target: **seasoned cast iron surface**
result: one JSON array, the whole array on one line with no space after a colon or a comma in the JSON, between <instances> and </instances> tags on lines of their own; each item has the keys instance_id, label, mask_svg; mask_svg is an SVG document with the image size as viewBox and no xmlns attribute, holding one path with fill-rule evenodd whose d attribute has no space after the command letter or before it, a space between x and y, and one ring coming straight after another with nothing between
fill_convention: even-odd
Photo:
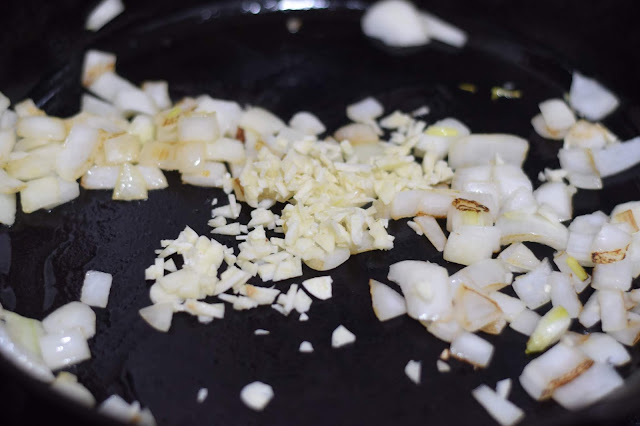
<instances>
[{"instance_id":1,"label":"seasoned cast iron surface","mask_svg":"<svg viewBox=\"0 0 640 426\"><path fill-rule=\"evenodd\" d=\"M264 307L243 313L228 309L225 319L204 326L188 315L176 315L169 334L155 332L136 313L150 303L142 269L151 264L161 239L176 237L186 224L201 234L207 234L212 198L226 199L222 191L180 185L178 175L168 172L169 189L150 192L147 202L111 202L109 191L82 191L79 199L50 211L19 216L14 228L0 228L0 302L7 308L40 319L61 305L78 298L85 271L92 269L113 273L114 281L107 309L97 309L97 335L89 342L94 359L70 368L100 401L113 393L149 406L161 425L401 424L406 425L493 424L487 413L471 398L470 390L482 383L492 384L506 377L517 378L528 359L524 356L525 337L508 329L500 336L487 337L497 348L489 369L479 371L452 360L450 374L437 373L434 362L447 345L427 333L420 324L406 317L380 324L372 313L367 279L385 280L389 264L403 259L442 260L425 238L415 235L402 219L389 225L397 243L392 251L359 254L334 271L334 299L314 302L306 323ZM560 144L540 139L528 124L540 101L568 91L572 66L597 74L619 91L625 88L609 68L622 65L595 63L592 56L577 55L584 46L553 25L558 18L549 17L549 27L531 31L535 2L524 3L529 39L557 38L554 53L522 38L508 19L501 30L499 17L516 16L514 7L494 0L483 10L460 2L432 7L471 32L470 45L460 51L435 42L423 48L392 50L362 36L358 23L363 3L332 2L329 10L274 12L272 1L258 14L247 13L241 2L215 3L173 13L176 6L162 3L152 12L137 5L97 36L57 26L50 45L44 42L50 55L57 47L66 60L44 78L29 68L24 77L2 69L0 89L17 98L28 92L48 113L65 116L76 112L82 91L78 83L84 45L116 52L119 73L137 83L154 79L168 79L173 99L205 93L267 108L286 119L301 109L312 111L331 129L345 123L344 106L369 95L377 96L389 113L395 109L410 111L422 105L430 106L429 122L452 115L466 123L474 132L508 132L530 139L531 149L525 168L533 181L544 166L557 167L556 150ZM2 360L0 382L1 408L8 413L10 424L40 424L39 410L47 417L89 423L98 422L94 414L70 404L8 367ZM623 409L639 392L634 377L617 399L572 415L551 402L534 403L516 382L511 399L528 412L524 425L633 422L633 413ZM640 198L639 168L607 180L603 192L582 191L574 198L576 215L600 209L608 213L617 202ZM638 82L631 82L621 110L605 121L623 140L638 134ZM263 413L255 414L238 399L241 387L257 379L273 385L275 398ZM331 332L341 323L357 335L357 344L339 349L330 348ZM490 101L490 88L510 84L523 92L523 99ZM423 384L416 387L402 372L409 359L423 360ZM72 10L73 1L61 5L70 9L65 25L80 27L87 5ZM288 33L285 23L292 16L303 20L299 33ZM640 357L634 348L632 363L620 371L627 376L636 372ZM301 355L297 348L302 340L311 340L316 352ZM277 284L279 289L318 274L305 268L305 276ZM196 393L201 386L210 389L205 403L196 404ZM458 89L460 83L476 84L475 95ZM23 8L37 8L37 1L12 8L17 17ZM253 336L256 327L271 330L269 336ZM576 14L578 22L589 22L590 15ZM233 237L219 237L222 244L234 244ZM595 1L592 14L605 6ZM249 211L245 208L240 220L246 223ZM36 12L35 19L54 25ZM557 8L561 16L570 16L565 9ZM618 76L628 76L628 65ZM611 53L596 51L607 59ZM539 246L539 254L551 254Z\"/></svg>"}]
</instances>

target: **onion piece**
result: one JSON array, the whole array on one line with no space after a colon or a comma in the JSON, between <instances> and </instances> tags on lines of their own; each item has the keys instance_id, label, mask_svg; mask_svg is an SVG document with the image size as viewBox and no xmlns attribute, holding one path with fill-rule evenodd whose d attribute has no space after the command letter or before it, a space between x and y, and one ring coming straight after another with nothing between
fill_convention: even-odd
<instances>
[{"instance_id":1,"label":"onion piece","mask_svg":"<svg viewBox=\"0 0 640 426\"><path fill-rule=\"evenodd\" d=\"M599 363L607 363L616 366L620 366L630 362L631 358L628 352L623 345L618 342L612 337L603 333L592 333L587 336L587 339L577 347L586 354L590 358Z\"/></svg>"},{"instance_id":2,"label":"onion piece","mask_svg":"<svg viewBox=\"0 0 640 426\"><path fill-rule=\"evenodd\" d=\"M10 337L4 323L0 322L0 352L4 357L26 373L35 378L44 382L50 382L55 379L49 367L43 361L40 357L35 355L30 351L15 343Z\"/></svg>"},{"instance_id":3,"label":"onion piece","mask_svg":"<svg viewBox=\"0 0 640 426\"><path fill-rule=\"evenodd\" d=\"M0 164L4 164L8 159L10 154L13 149L16 142L16 135L14 129L4 129L0 128Z\"/></svg>"},{"instance_id":4,"label":"onion piece","mask_svg":"<svg viewBox=\"0 0 640 426\"><path fill-rule=\"evenodd\" d=\"M420 17L423 26L428 36L429 37L458 48L463 47L467 41L467 33L457 27L426 11L420 11Z\"/></svg>"},{"instance_id":5,"label":"onion piece","mask_svg":"<svg viewBox=\"0 0 640 426\"><path fill-rule=\"evenodd\" d=\"M413 219L420 229L428 239L431 243L439 252L443 252L446 242L446 237L440 226L437 222L434 217L425 215L423 216L418 216Z\"/></svg>"},{"instance_id":6,"label":"onion piece","mask_svg":"<svg viewBox=\"0 0 640 426\"><path fill-rule=\"evenodd\" d=\"M427 331L439 339L447 342L451 342L462 333L465 331L456 320L453 318L449 320L429 321L419 321L426 327Z\"/></svg>"},{"instance_id":7,"label":"onion piece","mask_svg":"<svg viewBox=\"0 0 640 426\"><path fill-rule=\"evenodd\" d=\"M630 289L633 279L632 274L633 266L631 260L625 257L623 260L611 263L600 263L596 264L593 270L593 278L592 287L599 290L605 289L626 291Z\"/></svg>"},{"instance_id":8,"label":"onion piece","mask_svg":"<svg viewBox=\"0 0 640 426\"><path fill-rule=\"evenodd\" d=\"M537 400L541 400L548 399L557 388L573 380L582 374L592 366L594 362L576 348L567 345L563 343L559 343L526 365L519 379L522 386L531 397Z\"/></svg>"},{"instance_id":9,"label":"onion piece","mask_svg":"<svg viewBox=\"0 0 640 426\"><path fill-rule=\"evenodd\" d=\"M457 359L467 362L477 367L483 368L488 366L494 351L493 345L473 333L468 332L464 332L454 339L451 344L450 351L451 355Z\"/></svg>"},{"instance_id":10,"label":"onion piece","mask_svg":"<svg viewBox=\"0 0 640 426\"><path fill-rule=\"evenodd\" d=\"M484 293L495 291L510 285L513 279L513 274L509 272L504 263L498 259L485 259L462 269L450 277L452 290L463 284L470 286Z\"/></svg>"},{"instance_id":11,"label":"onion piece","mask_svg":"<svg viewBox=\"0 0 640 426\"><path fill-rule=\"evenodd\" d=\"M122 113L115 107L111 104L107 102L103 101L98 98L88 94L83 94L81 100L81 106L80 110L84 112L99 116L108 118L112 117L117 118L122 118Z\"/></svg>"},{"instance_id":12,"label":"onion piece","mask_svg":"<svg viewBox=\"0 0 640 426\"><path fill-rule=\"evenodd\" d=\"M551 221L537 214L529 214L517 212L509 212L500 216L496 222L496 226L500 231L501 235L500 244L505 245L511 243L529 241L547 245L557 250L565 250L568 238L568 231L566 227L560 223Z\"/></svg>"},{"instance_id":13,"label":"onion piece","mask_svg":"<svg viewBox=\"0 0 640 426\"><path fill-rule=\"evenodd\" d=\"M597 81L587 77L578 72L574 72L571 85L569 97L571 106L582 115L591 121L596 121L600 120L617 108L619 104L618 99L608 90Z\"/></svg>"},{"instance_id":14,"label":"onion piece","mask_svg":"<svg viewBox=\"0 0 640 426\"><path fill-rule=\"evenodd\" d=\"M261 411L266 407L273 397L274 393L272 388L270 385L257 381L255 381L243 387L240 394L241 400L250 408L256 411Z\"/></svg>"},{"instance_id":15,"label":"onion piece","mask_svg":"<svg viewBox=\"0 0 640 426\"><path fill-rule=\"evenodd\" d=\"M331 252L325 254L324 257L305 260L305 264L312 269L319 271L325 271L334 269L348 260L351 255L350 250L345 248L337 248Z\"/></svg>"},{"instance_id":16,"label":"onion piece","mask_svg":"<svg viewBox=\"0 0 640 426\"><path fill-rule=\"evenodd\" d=\"M457 230L452 232L449 236L443 252L443 258L448 261L465 265L470 265L485 259L491 258L492 254L500 249L500 229L492 226L484 226L462 225Z\"/></svg>"},{"instance_id":17,"label":"onion piece","mask_svg":"<svg viewBox=\"0 0 640 426\"><path fill-rule=\"evenodd\" d=\"M140 406L139 402L135 401L130 404L117 395L112 395L99 405L98 412L109 416L123 423L133 423L142 426L155 426L156 422L151 413L147 408L140 410Z\"/></svg>"},{"instance_id":18,"label":"onion piece","mask_svg":"<svg viewBox=\"0 0 640 426\"><path fill-rule=\"evenodd\" d=\"M142 90L150 97L158 108L162 110L166 110L171 108L172 104L168 89L168 83L165 81L145 81L141 86Z\"/></svg>"},{"instance_id":19,"label":"onion piece","mask_svg":"<svg viewBox=\"0 0 640 426\"><path fill-rule=\"evenodd\" d=\"M144 178L136 166L128 163L125 163L121 166L119 175L114 189L112 198L115 200L123 200L127 201L134 200L143 200L148 198L148 194L146 182Z\"/></svg>"},{"instance_id":20,"label":"onion piece","mask_svg":"<svg viewBox=\"0 0 640 426\"><path fill-rule=\"evenodd\" d=\"M571 324L571 318L566 309L562 306L556 306L551 309L541 318L527 343L526 352L528 354L543 351L550 346L559 341L562 335L567 332Z\"/></svg>"},{"instance_id":21,"label":"onion piece","mask_svg":"<svg viewBox=\"0 0 640 426\"><path fill-rule=\"evenodd\" d=\"M515 316L514 318L510 323L510 327L516 331L527 336L531 336L534 332L541 318L539 314L534 311L527 309L525 309Z\"/></svg>"},{"instance_id":22,"label":"onion piece","mask_svg":"<svg viewBox=\"0 0 640 426\"><path fill-rule=\"evenodd\" d=\"M375 3L368 8L361 19L361 24L362 30L366 36L378 39L389 46L402 47L418 46L427 43L429 39L427 32L421 21L419 12L412 3L404 0L383 0Z\"/></svg>"},{"instance_id":23,"label":"onion piece","mask_svg":"<svg viewBox=\"0 0 640 426\"><path fill-rule=\"evenodd\" d=\"M17 211L16 194L6 194L0 193L0 223L9 226L13 225L15 223L16 209Z\"/></svg>"},{"instance_id":24,"label":"onion piece","mask_svg":"<svg viewBox=\"0 0 640 426\"><path fill-rule=\"evenodd\" d=\"M418 386L421 382L421 361L410 360L406 365L404 371L408 378Z\"/></svg>"},{"instance_id":25,"label":"onion piece","mask_svg":"<svg viewBox=\"0 0 640 426\"><path fill-rule=\"evenodd\" d=\"M621 143L612 145L606 148L592 151L593 159L595 165L601 177L606 177L611 176L636 166L640 161L640 137L636 137L628 141Z\"/></svg>"},{"instance_id":26,"label":"onion piece","mask_svg":"<svg viewBox=\"0 0 640 426\"><path fill-rule=\"evenodd\" d=\"M307 341L302 341L299 347L299 352L304 353L311 353L314 351L313 347L311 343Z\"/></svg>"},{"instance_id":27,"label":"onion piece","mask_svg":"<svg viewBox=\"0 0 640 426\"><path fill-rule=\"evenodd\" d=\"M505 163L521 167L523 163L530 145L526 140L513 135L503 134L472 134L453 141L449 150L449 165L454 169L477 165L489 164L498 154Z\"/></svg>"},{"instance_id":28,"label":"onion piece","mask_svg":"<svg viewBox=\"0 0 640 426\"><path fill-rule=\"evenodd\" d=\"M293 115L289 122L289 126L293 129L301 132L307 135L318 135L323 133L326 131L326 127L324 125L316 116L309 112L302 111Z\"/></svg>"},{"instance_id":29,"label":"onion piece","mask_svg":"<svg viewBox=\"0 0 640 426\"><path fill-rule=\"evenodd\" d=\"M558 140L562 140L565 136L565 131L555 131L549 128L542 114L537 114L531 119L531 124L537 134L542 137L547 139Z\"/></svg>"},{"instance_id":30,"label":"onion piece","mask_svg":"<svg viewBox=\"0 0 640 426\"><path fill-rule=\"evenodd\" d=\"M63 141L67 136L67 130L62 120L58 118L43 116L31 116L20 118L17 124L16 129L17 135L24 138L43 139L50 141Z\"/></svg>"},{"instance_id":31,"label":"onion piece","mask_svg":"<svg viewBox=\"0 0 640 426\"><path fill-rule=\"evenodd\" d=\"M107 273L91 270L86 273L81 292L80 301L90 306L105 308L107 305L112 282L112 275Z\"/></svg>"},{"instance_id":32,"label":"onion piece","mask_svg":"<svg viewBox=\"0 0 640 426\"><path fill-rule=\"evenodd\" d=\"M70 373L63 371L62 370L51 384L52 389L54 389L69 398L79 403L88 407L93 407L95 404L95 399L88 389L77 381L77 377Z\"/></svg>"},{"instance_id":33,"label":"onion piece","mask_svg":"<svg viewBox=\"0 0 640 426\"><path fill-rule=\"evenodd\" d=\"M356 336L345 327L342 324L333 331L331 340L332 344L332 347L336 348L344 346L352 343L356 341Z\"/></svg>"},{"instance_id":34,"label":"onion piece","mask_svg":"<svg viewBox=\"0 0 640 426\"><path fill-rule=\"evenodd\" d=\"M498 306L503 313L505 319L510 322L514 321L516 317L526 309L526 304L519 299L505 294L498 291L494 291L488 295Z\"/></svg>"},{"instance_id":35,"label":"onion piece","mask_svg":"<svg viewBox=\"0 0 640 426\"><path fill-rule=\"evenodd\" d=\"M100 98L112 103L114 102L118 93L122 91L138 91L137 87L127 80L112 71L102 72L99 77L95 79L88 89Z\"/></svg>"},{"instance_id":36,"label":"onion piece","mask_svg":"<svg viewBox=\"0 0 640 426\"><path fill-rule=\"evenodd\" d=\"M570 275L563 273L554 271L548 276L547 283L550 287L550 291L551 301L554 307L563 307L567 312L570 318L577 318L582 310L582 305L578 297L575 289L571 282Z\"/></svg>"},{"instance_id":37,"label":"onion piece","mask_svg":"<svg viewBox=\"0 0 640 426\"><path fill-rule=\"evenodd\" d=\"M589 328L597 324L600 320L600 307L598 299L598 293L596 290L590 297L585 304L583 309L578 318L580 323L585 327Z\"/></svg>"},{"instance_id":38,"label":"onion piece","mask_svg":"<svg viewBox=\"0 0 640 426\"><path fill-rule=\"evenodd\" d=\"M547 284L548 278L552 271L551 267L547 259L544 259L538 267L526 274L517 277L512 284L513 289L521 300L531 309L536 309L550 301L550 289Z\"/></svg>"},{"instance_id":39,"label":"onion piece","mask_svg":"<svg viewBox=\"0 0 640 426\"><path fill-rule=\"evenodd\" d=\"M173 313L173 303L163 302L164 303L159 303L140 309L139 312L140 316L150 325L158 331L166 332L170 329Z\"/></svg>"},{"instance_id":40,"label":"onion piece","mask_svg":"<svg viewBox=\"0 0 640 426\"><path fill-rule=\"evenodd\" d=\"M561 221L565 221L570 219L573 217L572 198L576 191L575 187L568 186L562 182L547 182L536 189L533 194L538 204L541 205L545 204L551 207L557 214Z\"/></svg>"},{"instance_id":41,"label":"onion piece","mask_svg":"<svg viewBox=\"0 0 640 426\"><path fill-rule=\"evenodd\" d=\"M280 130L285 127L285 123L272 113L264 109L256 107L246 109L240 118L239 125L240 127L254 131L260 135L271 135L275 134Z\"/></svg>"},{"instance_id":42,"label":"onion piece","mask_svg":"<svg viewBox=\"0 0 640 426\"><path fill-rule=\"evenodd\" d=\"M615 141L616 137L611 134L601 123L593 123L583 120L578 120L569 130L564 139L564 148L577 148L598 149L603 148L607 145Z\"/></svg>"},{"instance_id":43,"label":"onion piece","mask_svg":"<svg viewBox=\"0 0 640 426\"><path fill-rule=\"evenodd\" d=\"M496 394L505 399L507 399L508 398L512 388L512 381L510 378L506 378L501 380L496 383Z\"/></svg>"},{"instance_id":44,"label":"onion piece","mask_svg":"<svg viewBox=\"0 0 640 426\"><path fill-rule=\"evenodd\" d=\"M113 98L113 105L126 115L132 115L140 113L150 115L155 115L158 111L157 107L150 96L142 90L137 88L133 89L127 89L118 91Z\"/></svg>"},{"instance_id":45,"label":"onion piece","mask_svg":"<svg viewBox=\"0 0 640 426\"><path fill-rule=\"evenodd\" d=\"M89 87L99 76L105 72L111 71L111 72L115 71L116 57L114 54L93 49L87 51L84 57L82 73L82 85L85 87Z\"/></svg>"},{"instance_id":46,"label":"onion piece","mask_svg":"<svg viewBox=\"0 0 640 426\"><path fill-rule=\"evenodd\" d=\"M479 330L486 326L499 320L502 318L502 312L496 303L491 299L463 284L459 286L453 298L455 315L458 322L465 330L472 332Z\"/></svg>"},{"instance_id":47,"label":"onion piece","mask_svg":"<svg viewBox=\"0 0 640 426\"><path fill-rule=\"evenodd\" d=\"M83 175L90 168L89 159L100 139L99 131L94 128L79 124L72 127L62 149L58 155L56 161L56 171L60 177L69 181L74 181Z\"/></svg>"},{"instance_id":48,"label":"onion piece","mask_svg":"<svg viewBox=\"0 0 640 426\"><path fill-rule=\"evenodd\" d=\"M531 250L522 243L513 243L498 255L498 259L502 260L509 270L513 272L527 272L533 270L540 264L540 260L535 256Z\"/></svg>"},{"instance_id":49,"label":"onion piece","mask_svg":"<svg viewBox=\"0 0 640 426\"><path fill-rule=\"evenodd\" d=\"M577 121L573 112L562 99L550 99L538 104L546 125L552 132L558 132L562 134L566 133L569 129Z\"/></svg>"},{"instance_id":50,"label":"onion piece","mask_svg":"<svg viewBox=\"0 0 640 426\"><path fill-rule=\"evenodd\" d=\"M452 312L452 297L450 293L448 274L445 268L433 263L418 261L401 261L390 266L389 270L388 279L399 284L405 297L408 315L415 319L423 321L435 321L447 318Z\"/></svg>"},{"instance_id":51,"label":"onion piece","mask_svg":"<svg viewBox=\"0 0 640 426\"><path fill-rule=\"evenodd\" d=\"M600 310L600 314L602 325L602 330L605 332L616 331L624 329L627 325L627 318L624 300L622 292L618 290L598 290L598 299Z\"/></svg>"},{"instance_id":52,"label":"onion piece","mask_svg":"<svg viewBox=\"0 0 640 426\"><path fill-rule=\"evenodd\" d=\"M397 192L391 203L391 218L396 219L426 215L432 216L436 218L442 218L446 217L449 207L458 194L456 191L430 190L410 190L406 191Z\"/></svg>"},{"instance_id":53,"label":"onion piece","mask_svg":"<svg viewBox=\"0 0 640 426\"><path fill-rule=\"evenodd\" d=\"M66 304L57 309L44 318L42 322L45 331L50 334L63 333L72 330L79 330L85 339L89 339L95 335L96 327L96 316L92 309L87 305L83 303L74 301Z\"/></svg>"},{"instance_id":54,"label":"onion piece","mask_svg":"<svg viewBox=\"0 0 640 426\"><path fill-rule=\"evenodd\" d=\"M553 393L553 399L565 408L571 410L578 410L587 406L603 398L618 388L623 387L624 381L614 368L606 364L598 362L582 374L568 383L557 388Z\"/></svg>"},{"instance_id":55,"label":"onion piece","mask_svg":"<svg viewBox=\"0 0 640 426\"><path fill-rule=\"evenodd\" d=\"M121 0L102 0L90 13L85 23L85 29L92 31L97 31L113 19L124 11L124 6Z\"/></svg>"},{"instance_id":56,"label":"onion piece","mask_svg":"<svg viewBox=\"0 0 640 426\"><path fill-rule=\"evenodd\" d=\"M504 426L509 426L514 425L524 418L524 412L515 405L495 392L486 385L481 385L472 391L473 396L487 411L498 423Z\"/></svg>"},{"instance_id":57,"label":"onion piece","mask_svg":"<svg viewBox=\"0 0 640 426\"><path fill-rule=\"evenodd\" d=\"M333 281L330 276L322 276L305 280L301 283L307 291L312 295L317 298L321 300L326 300L332 297L332 289L331 285Z\"/></svg>"},{"instance_id":58,"label":"onion piece","mask_svg":"<svg viewBox=\"0 0 640 426\"><path fill-rule=\"evenodd\" d=\"M90 351L86 339L81 330L77 328L73 328L60 333L44 335L39 339L42 356L45 364L54 370L81 362L91 358Z\"/></svg>"},{"instance_id":59,"label":"onion piece","mask_svg":"<svg viewBox=\"0 0 640 426\"><path fill-rule=\"evenodd\" d=\"M101 189L112 189L115 187L120 171L120 167L116 166L92 166L82 177L81 182L81 186L86 189L92 189L96 190Z\"/></svg>"},{"instance_id":60,"label":"onion piece","mask_svg":"<svg viewBox=\"0 0 640 426\"><path fill-rule=\"evenodd\" d=\"M627 346L633 346L637 344L640 339L640 315L636 314L632 312L627 312L627 324L625 328L620 330L607 332L608 334L615 338L619 342Z\"/></svg>"},{"instance_id":61,"label":"onion piece","mask_svg":"<svg viewBox=\"0 0 640 426\"><path fill-rule=\"evenodd\" d=\"M347 117L354 122L368 123L382 115L384 111L383 107L374 97L368 97L358 102L347 106L346 113Z\"/></svg>"},{"instance_id":62,"label":"onion piece","mask_svg":"<svg viewBox=\"0 0 640 426\"><path fill-rule=\"evenodd\" d=\"M370 278L369 282L373 311L377 318L381 321L385 321L403 315L407 313L407 309L405 300L403 296L386 285Z\"/></svg>"}]
</instances>

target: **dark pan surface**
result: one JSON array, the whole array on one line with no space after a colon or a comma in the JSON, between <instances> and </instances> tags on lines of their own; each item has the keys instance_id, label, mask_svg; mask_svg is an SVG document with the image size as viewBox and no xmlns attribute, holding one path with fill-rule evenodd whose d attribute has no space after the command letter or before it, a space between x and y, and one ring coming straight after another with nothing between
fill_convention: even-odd
<instances>
[{"instance_id":1,"label":"dark pan surface","mask_svg":"<svg viewBox=\"0 0 640 426\"><path fill-rule=\"evenodd\" d=\"M638 351L632 349L633 361L620 372L633 376L625 390L612 399L579 413L569 413L551 402L540 403L530 400L516 380L527 360L524 354L525 337L508 329L500 336L487 337L497 348L490 368L479 371L452 360L452 373L438 374L434 363L447 344L427 334L421 325L406 317L379 324L371 309L367 279L385 280L389 264L405 259L442 260L429 243L398 220L389 227L397 242L393 251L359 254L334 271L334 299L314 302L307 322L299 322L296 316L284 317L268 307L240 313L229 308L224 320L201 326L193 317L176 315L169 334L155 332L139 318L138 309L150 304L143 269L152 263L160 239L173 238L187 225L206 235L212 198L225 199L222 191L179 185L179 176L169 173L170 188L151 193L147 202L112 203L109 191L82 192L79 199L51 211L19 216L14 228L0 230L0 303L24 315L41 318L64 303L78 299L84 273L91 268L115 275L108 308L97 310L97 336L90 341L93 360L70 368L100 401L114 392L150 407L161 425L401 424L405 425L494 424L469 392L482 382L491 385L507 376L514 379L513 401L527 411L526 425L563 424L614 421L628 415L627 408L640 389L634 374L640 362ZM358 24L363 4L356 2L324 2L329 9L276 12L272 1L256 15L246 3L234 2L190 9L165 17L116 22L88 45L117 53L119 73L137 83L147 79L168 79L173 99L204 93L270 109L285 119L301 109L315 112L330 129L345 123L344 106L371 94L381 100L388 112L398 109L410 111L424 104L431 107L430 122L450 115L463 121L475 132L509 132L531 140L531 152L525 168L534 182L543 166L558 166L555 156L558 144L537 138L529 123L541 100L562 95L569 88L571 64L541 48L495 30L490 25L463 15L457 22L472 34L470 43L462 52L437 43L419 49L391 50L363 37ZM71 51L69 63L35 87L31 94L48 113L65 116L77 111L80 94L79 79L82 50ZM616 203L640 198L639 168L607 180L601 192L581 191L575 199L576 215L602 208L607 214ZM240 388L257 379L273 385L276 397L262 414L249 411L239 399ZM622 140L637 135L639 127L633 116L635 99L625 99L623 108L605 121ZM357 335L357 344L337 350L330 347L331 332L341 323ZM510 82L525 95L522 99L490 101L490 88ZM402 373L409 359L423 360L423 384L417 387ZM285 22L290 16L303 19L299 33L288 33ZM12 372L10 378L25 381L32 392L46 395L46 389ZM314 354L300 354L297 347L303 339L313 342ZM305 268L305 276L277 284L278 289L318 274ZM209 389L209 398L202 404L196 404L196 393L201 386ZM460 83L474 83L479 89L474 95L457 89ZM92 414L73 406L73 412L92 424ZM256 327L271 330L270 336L253 336ZM55 403L71 405L51 396L42 396ZM221 239L224 244L234 244L232 237ZM248 210L239 219L246 223Z\"/></svg>"}]
</instances>

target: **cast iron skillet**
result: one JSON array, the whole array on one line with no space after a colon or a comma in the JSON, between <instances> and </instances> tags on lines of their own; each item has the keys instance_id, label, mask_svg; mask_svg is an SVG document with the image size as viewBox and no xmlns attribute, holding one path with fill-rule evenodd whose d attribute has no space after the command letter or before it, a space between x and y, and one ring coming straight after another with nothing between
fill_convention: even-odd
<instances>
[{"instance_id":1,"label":"cast iron skillet","mask_svg":"<svg viewBox=\"0 0 640 426\"><path fill-rule=\"evenodd\" d=\"M528 359L524 355L525 337L508 329L500 336L487 336L497 349L489 369L474 372L470 366L451 361L452 373L439 374L434 362L447 345L431 336L416 322L405 317L380 324L371 311L367 279L385 280L389 264L405 259L443 260L424 238L416 236L402 220L392 223L389 230L397 239L393 251L359 254L334 271L334 298L326 302L314 301L308 322L299 322L295 315L286 318L268 307L240 313L229 309L224 320L201 326L191 317L176 315L169 334L155 332L138 317L137 310L149 304L148 287L141 271L152 262L160 239L174 238L186 224L206 235L212 198L225 199L221 191L180 185L178 176L169 172L170 188L151 193L147 202L112 203L109 191L82 192L80 198L53 211L21 215L12 229L0 228L0 303L24 315L41 318L66 302L78 299L84 273L91 268L115 275L108 308L97 310L97 334L90 342L93 360L69 368L101 400L114 393L149 406L161 425L336 424L494 424L469 393L480 383L492 384L505 377L517 378ZM330 129L345 123L344 106L367 95L377 96L389 111L430 106L429 122L454 115L476 132L510 132L531 140L531 150L525 168L534 182L542 166L557 167L556 144L537 137L528 123L541 100L560 96L568 89L572 65L544 49L466 16L455 20L472 35L468 46L461 51L438 43L415 49L390 49L361 35L358 22L366 3L337 1L302 2L309 10L290 10L295 3L266 1L262 3L218 2L158 17L116 20L98 35L89 38L85 45L116 52L119 73L137 83L147 79L168 79L174 99L203 93L268 108L286 119L301 108L315 112ZM523 425L612 422L628 415L639 392L637 368L640 355L632 348L632 362L619 371L629 379L624 389L605 401L578 413L569 413L552 402L532 402L516 381L511 399L528 413ZM71 51L69 63L39 83L29 94L50 114L68 116L78 109L81 48ZM574 200L576 215L600 208L608 213L617 202L640 198L638 168L605 181L604 191L580 191ZM60 404L86 423L109 422L49 392L47 388L16 371L2 360L0 368L49 403ZM256 379L272 384L276 396L264 412L257 414L245 408L238 397L241 387ZM623 140L636 135L640 127L629 114L635 100L623 99L623 107L605 121ZM357 335L357 344L337 350L330 348L331 331L341 323ZM490 101L490 88L508 83L524 92L523 99ZM416 387L402 373L409 359L423 360L423 385ZM285 23L291 16L303 20L299 33L289 33ZM303 339L313 342L315 353L302 355L296 350ZM201 386L209 389L209 399L197 405L196 394ZM304 277L277 284L281 288L319 274L306 269ZM474 94L458 90L459 83L474 83L479 90ZM271 330L270 336L253 336L256 327ZM233 238L221 238L222 243L233 244ZM539 254L551 254L538 246Z\"/></svg>"}]
</instances>

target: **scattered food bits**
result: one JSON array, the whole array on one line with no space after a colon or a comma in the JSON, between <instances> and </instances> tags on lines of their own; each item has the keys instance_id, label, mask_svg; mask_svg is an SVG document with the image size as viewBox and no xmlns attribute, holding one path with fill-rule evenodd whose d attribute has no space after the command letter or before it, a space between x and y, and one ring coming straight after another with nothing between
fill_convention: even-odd
<instances>
[{"instance_id":1,"label":"scattered food bits","mask_svg":"<svg viewBox=\"0 0 640 426\"><path fill-rule=\"evenodd\" d=\"M307 341L303 341L300 345L299 350L299 352L304 353L310 353L314 351L313 347L311 343Z\"/></svg>"},{"instance_id":2,"label":"scattered food bits","mask_svg":"<svg viewBox=\"0 0 640 426\"><path fill-rule=\"evenodd\" d=\"M270 331L263 329L256 329L254 332L255 335L269 335L270 333Z\"/></svg>"},{"instance_id":3,"label":"scattered food bits","mask_svg":"<svg viewBox=\"0 0 640 426\"><path fill-rule=\"evenodd\" d=\"M268 404L275 395L271 386L259 381L255 381L243 387L240 394L241 400L250 408L256 411L262 411Z\"/></svg>"},{"instance_id":4,"label":"scattered food bits","mask_svg":"<svg viewBox=\"0 0 640 426\"><path fill-rule=\"evenodd\" d=\"M418 386L421 382L421 361L410 360L405 367L404 371L408 378L412 381Z\"/></svg>"},{"instance_id":5,"label":"scattered food bits","mask_svg":"<svg viewBox=\"0 0 640 426\"><path fill-rule=\"evenodd\" d=\"M196 399L198 403L203 403L206 399L208 395L208 389L206 388L202 388L198 390L197 397Z\"/></svg>"},{"instance_id":6,"label":"scattered food bits","mask_svg":"<svg viewBox=\"0 0 640 426\"><path fill-rule=\"evenodd\" d=\"M326 300L332 298L332 285L333 279L329 276L323 276L305 280L301 283L307 291L312 295L317 298L321 300Z\"/></svg>"},{"instance_id":7,"label":"scattered food bits","mask_svg":"<svg viewBox=\"0 0 640 426\"><path fill-rule=\"evenodd\" d=\"M356 336L346 328L342 324L333 331L332 336L332 346L335 348L341 347L349 344L355 342Z\"/></svg>"},{"instance_id":8,"label":"scattered food bits","mask_svg":"<svg viewBox=\"0 0 640 426\"><path fill-rule=\"evenodd\" d=\"M451 371L451 367L446 362L439 359L439 360L436 361L436 365L437 369L440 373L446 373Z\"/></svg>"}]
</instances>

